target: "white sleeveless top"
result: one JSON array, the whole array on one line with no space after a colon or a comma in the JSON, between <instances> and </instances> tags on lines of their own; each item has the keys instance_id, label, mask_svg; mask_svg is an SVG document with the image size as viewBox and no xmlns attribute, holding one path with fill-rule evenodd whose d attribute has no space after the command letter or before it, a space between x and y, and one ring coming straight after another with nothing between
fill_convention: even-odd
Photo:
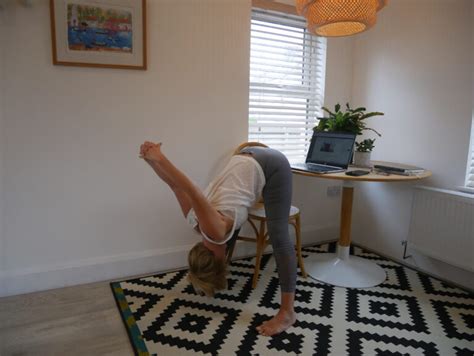
<instances>
[{"instance_id":1,"label":"white sleeveless top","mask_svg":"<svg viewBox=\"0 0 474 356\"><path fill-rule=\"evenodd\" d=\"M208 237L201 231L204 238L213 243L218 245L222 245L229 241L236 229L239 229L247 219L248 211L260 198L265 182L265 177L262 169L258 162L250 156L244 155L234 155L223 170L208 186L203 193L213 207L224 215L234 220L233 226L229 233L224 240L218 242ZM189 224L194 228L198 225L198 220L193 208L191 209L186 217Z\"/></svg>"}]
</instances>

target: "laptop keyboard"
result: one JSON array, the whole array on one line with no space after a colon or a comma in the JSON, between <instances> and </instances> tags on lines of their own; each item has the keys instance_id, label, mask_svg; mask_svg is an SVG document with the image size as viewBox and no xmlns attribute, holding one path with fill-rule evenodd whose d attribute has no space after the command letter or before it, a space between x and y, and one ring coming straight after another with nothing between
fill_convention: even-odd
<instances>
[{"instance_id":1,"label":"laptop keyboard","mask_svg":"<svg viewBox=\"0 0 474 356\"><path fill-rule=\"evenodd\" d=\"M332 171L338 168L333 167L330 167L322 165L312 164L306 164L306 166L309 171L316 172L321 172Z\"/></svg>"},{"instance_id":2,"label":"laptop keyboard","mask_svg":"<svg viewBox=\"0 0 474 356\"><path fill-rule=\"evenodd\" d=\"M324 172L333 171L339 169L336 167L331 167L323 165L308 163L303 163L301 164L295 164L294 167L297 168L304 169L311 172Z\"/></svg>"}]
</instances>

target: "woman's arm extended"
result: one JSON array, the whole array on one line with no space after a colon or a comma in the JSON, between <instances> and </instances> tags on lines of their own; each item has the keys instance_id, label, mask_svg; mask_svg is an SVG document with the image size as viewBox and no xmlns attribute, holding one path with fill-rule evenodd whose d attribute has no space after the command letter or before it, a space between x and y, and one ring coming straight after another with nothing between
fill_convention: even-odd
<instances>
[{"instance_id":1,"label":"woman's arm extended","mask_svg":"<svg viewBox=\"0 0 474 356\"><path fill-rule=\"evenodd\" d=\"M156 172L163 180L171 182L170 186L173 190L177 189L187 195L191 205L194 210L199 221L199 227L202 232L210 238L216 241L223 241L227 233L231 230L233 223L232 219L221 214L211 205L201 191L186 175L173 165L161 151L161 144L154 144L146 141L140 152L143 157L153 168Z\"/></svg>"},{"instance_id":2,"label":"woman's arm extended","mask_svg":"<svg viewBox=\"0 0 474 356\"><path fill-rule=\"evenodd\" d=\"M192 207L191 201L189 197L185 192L178 188L170 178L160 170L159 166L152 161L144 159L152 168L155 172L164 182L168 184L168 185L175 195L184 216L186 218L188 214Z\"/></svg>"}]
</instances>

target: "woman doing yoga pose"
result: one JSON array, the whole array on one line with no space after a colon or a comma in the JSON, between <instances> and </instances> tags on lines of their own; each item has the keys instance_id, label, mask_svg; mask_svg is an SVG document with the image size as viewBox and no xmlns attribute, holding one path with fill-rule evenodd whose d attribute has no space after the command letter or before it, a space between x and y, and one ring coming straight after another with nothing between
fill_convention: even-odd
<instances>
[{"instance_id":1,"label":"woman doing yoga pose","mask_svg":"<svg viewBox=\"0 0 474 356\"><path fill-rule=\"evenodd\" d=\"M145 142L140 148L140 155L153 169L156 173L173 191L187 220L202 236L202 241L196 244L189 253L189 279L196 291L212 297L217 290L227 289L226 268L226 244L247 219L248 209L252 207L262 195L267 218L267 227L278 270L281 292L281 300L280 309L274 317L256 328L260 334L269 336L277 334L285 330L295 322L294 304L296 281L296 259L294 247L288 232L288 218L291 205L292 177L290 166L285 156L274 149L263 147L246 147L232 157L227 165L203 192L183 173L171 163L162 152L160 143Z\"/></svg>"}]
</instances>

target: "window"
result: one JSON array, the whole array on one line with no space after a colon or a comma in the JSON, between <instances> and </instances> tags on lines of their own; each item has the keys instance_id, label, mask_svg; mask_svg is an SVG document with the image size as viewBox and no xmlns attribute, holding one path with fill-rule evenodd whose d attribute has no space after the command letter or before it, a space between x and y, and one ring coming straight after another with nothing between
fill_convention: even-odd
<instances>
[{"instance_id":1,"label":"window","mask_svg":"<svg viewBox=\"0 0 474 356\"><path fill-rule=\"evenodd\" d=\"M467 171L466 182L466 186L469 190L474 192L474 118L471 125L471 136L470 149L468 161Z\"/></svg>"},{"instance_id":2,"label":"window","mask_svg":"<svg viewBox=\"0 0 474 356\"><path fill-rule=\"evenodd\" d=\"M253 9L251 24L250 81L249 110L249 141L258 141L283 152L291 162L299 160L304 160L314 127L318 121L318 117L322 117L322 108L324 97L324 88L326 53L326 39L312 35L306 30L306 24L304 18L292 15L260 9Z\"/></svg>"}]
</instances>

